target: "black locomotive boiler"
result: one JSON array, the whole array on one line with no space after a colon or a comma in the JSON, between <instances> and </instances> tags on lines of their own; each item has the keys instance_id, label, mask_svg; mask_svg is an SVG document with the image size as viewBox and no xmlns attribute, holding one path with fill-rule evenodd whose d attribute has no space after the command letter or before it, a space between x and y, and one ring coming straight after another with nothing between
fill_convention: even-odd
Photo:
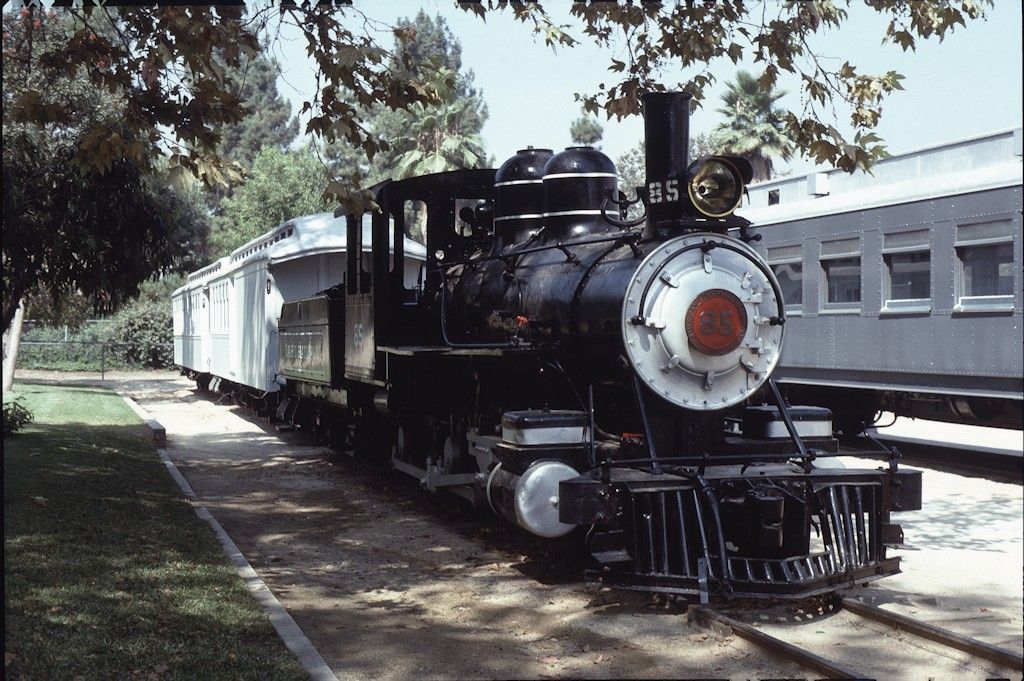
<instances>
[{"instance_id":1,"label":"black locomotive boiler","mask_svg":"<svg viewBox=\"0 0 1024 681\"><path fill-rule=\"evenodd\" d=\"M586 147L522 150L496 170L455 171L384 183L374 189L379 212L348 216L346 281L315 298L285 304L280 323L280 374L288 380L276 413L345 449L387 461L431 490L452 491L543 538L583 532L593 560L588 576L609 586L676 593L800 597L899 572L899 558L886 555L903 537L889 513L920 508L920 474L891 464L885 469L849 469L840 464L827 409L788 406L771 380L786 330L785 306L773 271L748 243L747 222L735 214L752 173L746 160L734 157L687 158L689 97L680 93L645 94L646 182L633 201L618 193L615 166L602 152ZM425 230L427 256L419 283L407 286L403 237L414 223Z\"/></svg>"}]
</instances>

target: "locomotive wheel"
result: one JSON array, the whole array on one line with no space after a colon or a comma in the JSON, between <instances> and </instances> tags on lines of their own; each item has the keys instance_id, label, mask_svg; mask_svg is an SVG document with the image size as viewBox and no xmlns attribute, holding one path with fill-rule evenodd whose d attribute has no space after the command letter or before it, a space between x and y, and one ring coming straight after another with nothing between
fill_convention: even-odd
<instances>
[{"instance_id":1,"label":"locomotive wheel","mask_svg":"<svg viewBox=\"0 0 1024 681\"><path fill-rule=\"evenodd\" d=\"M426 468L426 462L434 440L434 434L432 429L425 419L413 417L400 419L400 425L395 429L394 454L400 460L422 468Z\"/></svg>"},{"instance_id":2,"label":"locomotive wheel","mask_svg":"<svg viewBox=\"0 0 1024 681\"><path fill-rule=\"evenodd\" d=\"M354 425L349 421L345 421L333 430L334 438L334 442L333 449L342 455L353 459L356 445L356 430Z\"/></svg>"},{"instance_id":3,"label":"locomotive wheel","mask_svg":"<svg viewBox=\"0 0 1024 681\"><path fill-rule=\"evenodd\" d=\"M321 405L315 411L311 420L311 431L313 443L327 448L326 457L328 461L335 462L346 456L351 458L354 440L347 413L343 410Z\"/></svg>"},{"instance_id":4,"label":"locomotive wheel","mask_svg":"<svg viewBox=\"0 0 1024 681\"><path fill-rule=\"evenodd\" d=\"M444 470L448 473L461 473L476 472L475 462L470 460L468 453L468 444L465 439L450 435L444 441L443 448L442 461Z\"/></svg>"},{"instance_id":5,"label":"locomotive wheel","mask_svg":"<svg viewBox=\"0 0 1024 681\"><path fill-rule=\"evenodd\" d=\"M350 448L351 438L348 437L349 429L344 422L333 422L321 428L320 431L324 446L328 447L326 457L329 462L335 463L340 461L344 458L350 458L351 454Z\"/></svg>"},{"instance_id":6,"label":"locomotive wheel","mask_svg":"<svg viewBox=\"0 0 1024 681\"><path fill-rule=\"evenodd\" d=\"M311 435L312 441L314 445L323 445L328 442L329 432L329 425L326 417L322 409L316 408L312 420Z\"/></svg>"}]
</instances>

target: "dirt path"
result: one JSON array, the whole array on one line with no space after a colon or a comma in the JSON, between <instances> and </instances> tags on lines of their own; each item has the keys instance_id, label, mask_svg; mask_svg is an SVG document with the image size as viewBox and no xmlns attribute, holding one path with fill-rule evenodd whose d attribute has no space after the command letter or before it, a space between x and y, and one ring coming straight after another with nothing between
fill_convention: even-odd
<instances>
[{"instance_id":1,"label":"dirt path","mask_svg":"<svg viewBox=\"0 0 1024 681\"><path fill-rule=\"evenodd\" d=\"M111 376L107 384L124 389L167 428L168 454L340 678L648 677L809 678L813 675L786 661L774 660L744 641L690 626L680 607L653 606L646 596L596 590L579 582L580 565L572 546L545 544L451 497L423 493L413 481L351 460L328 464L323 448L309 446L301 434L282 434L245 411L196 394L191 383L172 374ZM880 633L874 629L793 623L837 650L856 651L857 667L868 673L903 669L907 679L921 674L920 658L902 658L878 644ZM970 677L970 668L952 660L940 667ZM915 596L929 592L929 586L914 582ZM899 602L899 594L887 587L888 600Z\"/></svg>"}]
</instances>

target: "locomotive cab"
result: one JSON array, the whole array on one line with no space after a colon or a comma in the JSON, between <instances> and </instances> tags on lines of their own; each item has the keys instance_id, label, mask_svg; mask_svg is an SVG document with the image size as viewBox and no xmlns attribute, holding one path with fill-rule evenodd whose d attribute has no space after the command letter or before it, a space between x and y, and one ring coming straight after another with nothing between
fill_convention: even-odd
<instances>
[{"instance_id":1,"label":"locomotive cab","mask_svg":"<svg viewBox=\"0 0 1024 681\"><path fill-rule=\"evenodd\" d=\"M375 201L381 210L365 215L347 215L348 252L348 275L345 283L346 309L350 333L359 337L353 358L346 357L346 374L350 379L388 382L384 352L378 348L406 345L435 345L441 341L429 319L431 296L438 291L441 275L440 263L449 258L468 256L489 240L480 230L487 225L487 206L492 203L494 170L467 170L440 173L398 181L388 181L375 187ZM425 249L425 262L416 283L407 281L404 244L407 236L416 237ZM371 223L372 249L369 257L362 256L363 222L368 217Z\"/></svg>"}]
</instances>

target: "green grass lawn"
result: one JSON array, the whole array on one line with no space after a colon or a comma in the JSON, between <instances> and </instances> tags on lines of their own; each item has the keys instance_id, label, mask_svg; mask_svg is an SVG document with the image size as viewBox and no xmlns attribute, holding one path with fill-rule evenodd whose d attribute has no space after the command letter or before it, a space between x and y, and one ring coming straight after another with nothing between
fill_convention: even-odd
<instances>
[{"instance_id":1,"label":"green grass lawn","mask_svg":"<svg viewBox=\"0 0 1024 681\"><path fill-rule=\"evenodd\" d=\"M35 423L4 440L5 608L5 674L7 678L59 679L134 678L140 679L187 678L301 679L307 677L222 552L209 527L196 516L147 441L140 420L115 393L105 389L20 384L14 391L35 415Z\"/></svg>"}]
</instances>

